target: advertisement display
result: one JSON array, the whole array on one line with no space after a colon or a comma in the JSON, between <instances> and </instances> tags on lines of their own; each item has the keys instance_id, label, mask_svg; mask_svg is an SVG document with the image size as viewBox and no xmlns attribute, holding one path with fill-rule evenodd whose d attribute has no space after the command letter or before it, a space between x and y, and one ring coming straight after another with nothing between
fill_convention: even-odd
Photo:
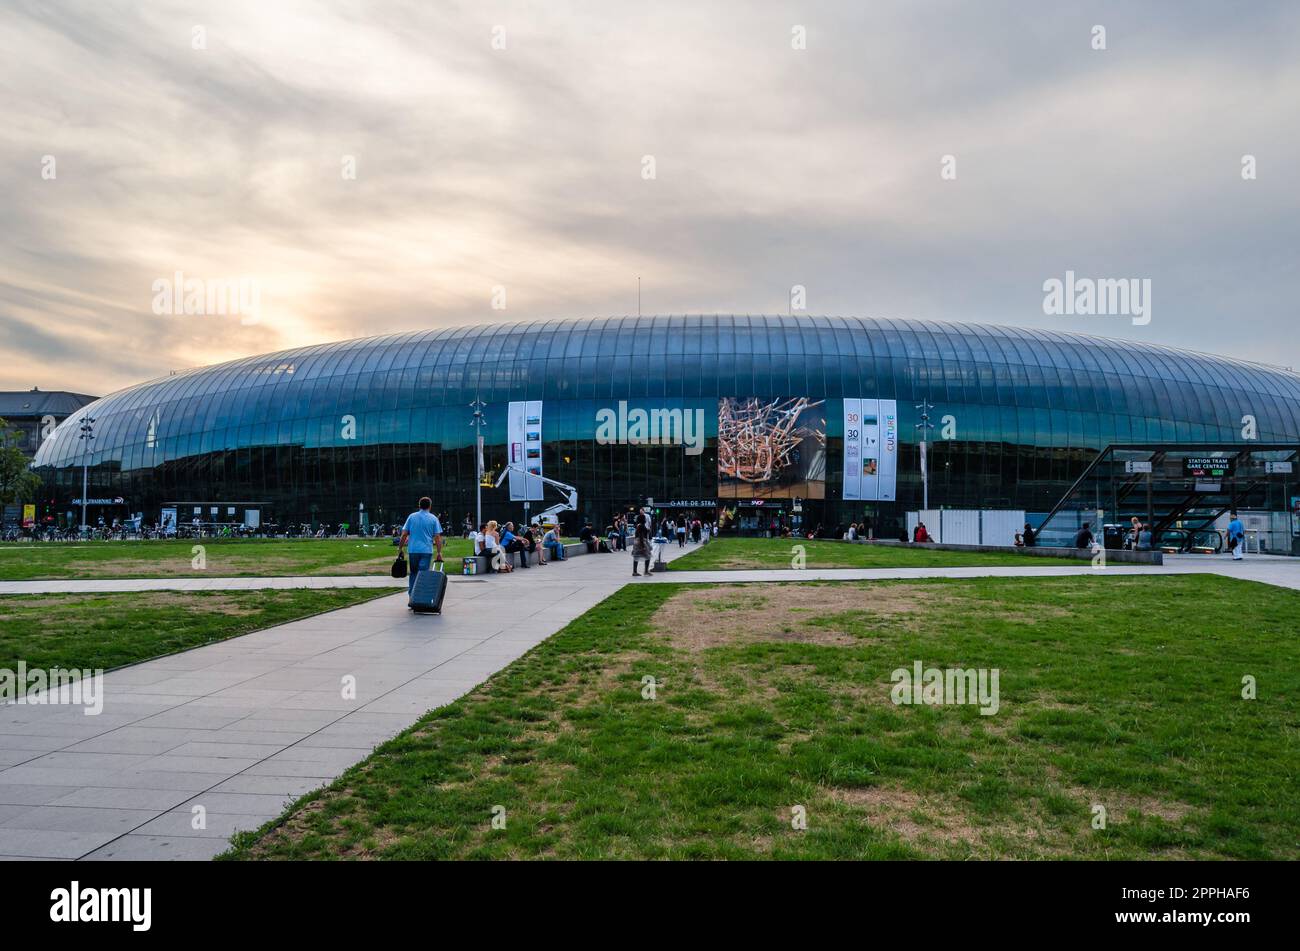
<instances>
[{"instance_id":1,"label":"advertisement display","mask_svg":"<svg viewBox=\"0 0 1300 951\"><path fill-rule=\"evenodd\" d=\"M825 443L826 421L823 401L802 397L769 399L749 398L725 398L719 401L718 428L718 462L719 494L720 498L825 498Z\"/></svg>"},{"instance_id":2,"label":"advertisement display","mask_svg":"<svg viewBox=\"0 0 1300 951\"><path fill-rule=\"evenodd\" d=\"M899 435L896 400L843 399L843 499L848 500L894 500L896 491L897 460Z\"/></svg>"},{"instance_id":3,"label":"advertisement display","mask_svg":"<svg viewBox=\"0 0 1300 951\"><path fill-rule=\"evenodd\" d=\"M22 510L22 517L21 526L24 528L31 528L36 526L36 506L33 504L24 504Z\"/></svg>"},{"instance_id":4,"label":"advertisement display","mask_svg":"<svg viewBox=\"0 0 1300 951\"><path fill-rule=\"evenodd\" d=\"M896 489L899 447L899 423L896 400L879 400L878 404L880 427L880 447L879 478L877 500L884 501L894 501L896 497Z\"/></svg>"},{"instance_id":5,"label":"advertisement display","mask_svg":"<svg viewBox=\"0 0 1300 951\"><path fill-rule=\"evenodd\" d=\"M512 468L509 474L509 496L511 501L538 501L544 498L545 483L533 476L542 476L542 401L511 401L509 405L507 431L509 465L513 467L521 467L524 471Z\"/></svg>"},{"instance_id":6,"label":"advertisement display","mask_svg":"<svg viewBox=\"0 0 1300 951\"><path fill-rule=\"evenodd\" d=\"M845 398L843 404L842 496L846 500L857 500L862 498L861 483L862 472L861 453L861 429L862 423L861 400Z\"/></svg>"}]
</instances>

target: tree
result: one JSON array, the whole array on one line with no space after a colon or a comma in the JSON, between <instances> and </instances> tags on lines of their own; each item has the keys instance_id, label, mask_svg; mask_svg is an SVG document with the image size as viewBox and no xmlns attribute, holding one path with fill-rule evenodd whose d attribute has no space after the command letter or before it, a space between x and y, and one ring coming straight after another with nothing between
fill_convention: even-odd
<instances>
[{"instance_id":1,"label":"tree","mask_svg":"<svg viewBox=\"0 0 1300 951\"><path fill-rule=\"evenodd\" d=\"M5 420L0 419L0 504L6 504L26 502L34 499L42 484L40 478L30 471L29 461L19 447L23 434L18 430L9 426Z\"/></svg>"}]
</instances>

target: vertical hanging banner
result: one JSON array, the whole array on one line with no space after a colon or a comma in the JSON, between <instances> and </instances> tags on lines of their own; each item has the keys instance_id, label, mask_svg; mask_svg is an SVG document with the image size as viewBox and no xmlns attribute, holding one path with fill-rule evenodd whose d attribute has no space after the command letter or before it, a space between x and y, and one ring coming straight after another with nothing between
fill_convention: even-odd
<instances>
[{"instance_id":1,"label":"vertical hanging banner","mask_svg":"<svg viewBox=\"0 0 1300 951\"><path fill-rule=\"evenodd\" d=\"M844 399L843 499L848 500L895 500L898 441L898 423L896 400Z\"/></svg>"},{"instance_id":2,"label":"vertical hanging banner","mask_svg":"<svg viewBox=\"0 0 1300 951\"><path fill-rule=\"evenodd\" d=\"M845 398L843 402L843 491L842 495L845 500L862 500L861 487L861 419L861 400Z\"/></svg>"},{"instance_id":3,"label":"vertical hanging banner","mask_svg":"<svg viewBox=\"0 0 1300 951\"><path fill-rule=\"evenodd\" d=\"M861 438L861 498L865 500L874 500L878 499L879 481L880 429L878 411L878 400L865 400L861 401L862 418Z\"/></svg>"},{"instance_id":4,"label":"vertical hanging banner","mask_svg":"<svg viewBox=\"0 0 1300 951\"><path fill-rule=\"evenodd\" d=\"M508 461L511 468L509 475L509 493L511 501L536 501L544 498L544 483L537 476L542 476L542 401L511 401L509 405L507 433L508 445Z\"/></svg>"},{"instance_id":5,"label":"vertical hanging banner","mask_svg":"<svg viewBox=\"0 0 1300 951\"><path fill-rule=\"evenodd\" d=\"M896 498L896 480L898 465L899 439L899 426L896 400L879 400L878 407L880 432L878 500L893 502Z\"/></svg>"}]
</instances>

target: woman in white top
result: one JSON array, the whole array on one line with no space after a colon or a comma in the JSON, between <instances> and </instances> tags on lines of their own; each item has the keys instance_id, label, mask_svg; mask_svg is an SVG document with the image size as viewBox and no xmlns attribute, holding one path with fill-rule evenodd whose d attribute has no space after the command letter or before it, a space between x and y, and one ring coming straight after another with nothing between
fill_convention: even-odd
<instances>
[{"instance_id":1,"label":"woman in white top","mask_svg":"<svg viewBox=\"0 0 1300 951\"><path fill-rule=\"evenodd\" d=\"M500 543L500 537L498 533L498 523L492 519L485 528L483 543L484 554L488 559L488 571L508 572L514 567L505 560Z\"/></svg>"}]
</instances>

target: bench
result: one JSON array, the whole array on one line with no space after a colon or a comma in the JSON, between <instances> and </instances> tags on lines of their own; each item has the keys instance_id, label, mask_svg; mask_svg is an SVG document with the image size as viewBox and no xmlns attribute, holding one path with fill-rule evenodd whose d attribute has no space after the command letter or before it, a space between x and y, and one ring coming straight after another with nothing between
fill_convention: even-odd
<instances>
[{"instance_id":1,"label":"bench","mask_svg":"<svg viewBox=\"0 0 1300 951\"><path fill-rule=\"evenodd\" d=\"M564 544L565 560L573 557L589 554L584 542ZM460 559L450 558L446 562L450 574L462 574L462 563ZM487 574L487 556L472 556L477 563L476 574ZM529 567L538 566L538 555L535 551L529 555ZM516 553L508 556L518 570L520 553ZM554 557L548 557L548 563L554 563Z\"/></svg>"}]
</instances>

